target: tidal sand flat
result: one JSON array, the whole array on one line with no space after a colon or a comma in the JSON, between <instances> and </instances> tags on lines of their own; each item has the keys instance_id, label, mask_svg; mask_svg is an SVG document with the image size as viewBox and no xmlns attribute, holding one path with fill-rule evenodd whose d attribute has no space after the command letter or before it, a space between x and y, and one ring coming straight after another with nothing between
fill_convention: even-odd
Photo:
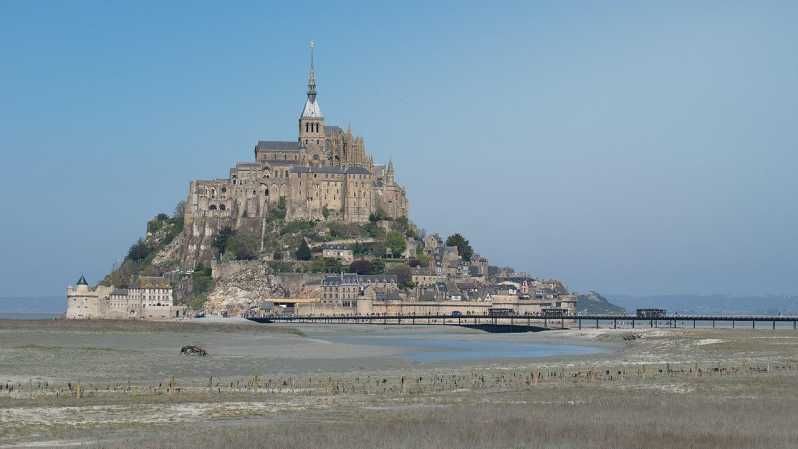
<instances>
[{"instance_id":1,"label":"tidal sand flat","mask_svg":"<svg viewBox=\"0 0 798 449\"><path fill-rule=\"evenodd\" d=\"M257 448L564 447L709 447L797 447L798 437L790 412L798 409L798 335L788 331L654 329L642 331L578 330L523 334L490 334L459 328L356 326L307 326L300 329L274 325L128 322L1 322L0 330L0 447L169 447L184 448L248 447ZM210 352L207 357L180 356L179 349L184 344L200 344Z\"/></svg>"}]
</instances>

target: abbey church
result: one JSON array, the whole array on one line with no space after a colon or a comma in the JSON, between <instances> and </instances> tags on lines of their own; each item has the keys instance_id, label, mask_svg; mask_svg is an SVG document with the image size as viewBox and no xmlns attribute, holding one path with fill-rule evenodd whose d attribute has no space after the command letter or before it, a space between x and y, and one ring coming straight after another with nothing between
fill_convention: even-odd
<instances>
[{"instance_id":1,"label":"abbey church","mask_svg":"<svg viewBox=\"0 0 798 449\"><path fill-rule=\"evenodd\" d=\"M230 222L235 226L244 219L265 218L274 207L285 208L286 220L310 219L317 220L331 220L353 223L368 222L370 214L379 212L393 218L407 216L408 206L405 189L396 182L393 164L377 165L367 152L363 138L354 135L350 129L327 125L317 98L316 75L313 62L313 49L311 45L311 57L306 100L298 121L298 139L291 141L259 141L254 149L254 162L239 163L231 169L226 179L192 181L185 207L185 226L197 237L204 233L202 227L207 227L208 220Z\"/></svg>"}]
</instances>

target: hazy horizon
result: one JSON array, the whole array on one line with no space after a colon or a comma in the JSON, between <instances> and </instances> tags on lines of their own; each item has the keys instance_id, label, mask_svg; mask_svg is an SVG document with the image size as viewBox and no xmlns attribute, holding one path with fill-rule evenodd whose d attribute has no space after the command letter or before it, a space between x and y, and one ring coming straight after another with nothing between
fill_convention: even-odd
<instances>
[{"instance_id":1,"label":"hazy horizon","mask_svg":"<svg viewBox=\"0 0 798 449\"><path fill-rule=\"evenodd\" d=\"M256 140L296 139L296 120L304 101L309 40L315 40L320 105L328 124L351 125L380 163L393 160L411 203L411 219L429 232L461 233L494 264L562 280L573 290L661 295L793 296L797 294L798 212L793 196L798 190L798 132L794 125L798 110L798 3L733 4L729 2L603 3L520 2L492 3L357 5L259 3L169 5L155 2L128 3L0 3L0 57L5 65L0 75L0 188L9 193L0 227L6 256L0 262L0 297L58 296L83 273L96 284L145 232L147 219L185 199L190 180L224 177L235 162L250 160Z\"/></svg>"}]
</instances>

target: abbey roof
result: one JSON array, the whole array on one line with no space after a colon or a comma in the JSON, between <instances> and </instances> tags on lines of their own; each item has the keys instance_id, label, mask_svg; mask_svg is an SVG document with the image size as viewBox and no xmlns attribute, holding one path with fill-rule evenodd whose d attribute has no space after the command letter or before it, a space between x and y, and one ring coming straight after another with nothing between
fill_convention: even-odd
<instances>
[{"instance_id":1,"label":"abbey roof","mask_svg":"<svg viewBox=\"0 0 798 449\"><path fill-rule=\"evenodd\" d=\"M365 167L355 166L346 167L328 166L313 167L301 166L295 166L291 168L291 172L298 173L308 173L331 174L371 174Z\"/></svg>"},{"instance_id":2,"label":"abbey roof","mask_svg":"<svg viewBox=\"0 0 798 449\"><path fill-rule=\"evenodd\" d=\"M258 151L274 150L283 151L298 151L300 148L298 141L258 141L255 150Z\"/></svg>"}]
</instances>

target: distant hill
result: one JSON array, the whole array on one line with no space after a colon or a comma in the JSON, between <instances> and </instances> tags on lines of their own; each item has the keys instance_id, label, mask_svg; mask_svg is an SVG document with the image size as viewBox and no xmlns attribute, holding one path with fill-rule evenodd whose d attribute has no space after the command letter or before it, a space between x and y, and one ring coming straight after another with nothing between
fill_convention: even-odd
<instances>
[{"instance_id":1,"label":"distant hill","mask_svg":"<svg viewBox=\"0 0 798 449\"><path fill-rule=\"evenodd\" d=\"M716 295L686 295L611 295L613 302L633 312L636 308L663 308L670 312L686 314L765 314L769 315L782 314L789 315L798 314L798 297L792 296L738 296Z\"/></svg>"},{"instance_id":2,"label":"distant hill","mask_svg":"<svg viewBox=\"0 0 798 449\"><path fill-rule=\"evenodd\" d=\"M577 295L577 300L576 309L577 313L588 314L623 314L627 311L624 308L609 302L607 299L600 294L594 291L591 291L586 294L581 294Z\"/></svg>"}]
</instances>

